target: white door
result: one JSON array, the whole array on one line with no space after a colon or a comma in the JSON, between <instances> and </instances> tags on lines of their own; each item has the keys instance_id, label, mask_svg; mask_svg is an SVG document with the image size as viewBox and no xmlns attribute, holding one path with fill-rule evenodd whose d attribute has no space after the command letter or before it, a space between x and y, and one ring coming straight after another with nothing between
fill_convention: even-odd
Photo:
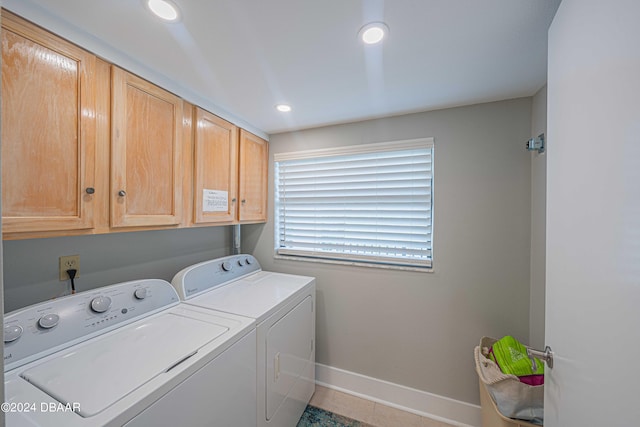
<instances>
[{"instance_id":1,"label":"white door","mask_svg":"<svg viewBox=\"0 0 640 427\"><path fill-rule=\"evenodd\" d=\"M640 426L640 0L563 0L549 31L548 107L546 344L555 352L554 368L547 370L545 389L545 427L600 426L615 427Z\"/></svg>"}]
</instances>

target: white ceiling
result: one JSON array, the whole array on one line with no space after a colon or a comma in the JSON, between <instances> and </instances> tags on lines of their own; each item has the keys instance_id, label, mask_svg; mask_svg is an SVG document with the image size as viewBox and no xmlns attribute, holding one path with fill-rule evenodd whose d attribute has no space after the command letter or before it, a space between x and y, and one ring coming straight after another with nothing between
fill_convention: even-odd
<instances>
[{"instance_id":1,"label":"white ceiling","mask_svg":"<svg viewBox=\"0 0 640 427\"><path fill-rule=\"evenodd\" d=\"M561 0L173 0L181 9L182 19L179 23L164 23L150 14L141 0L3 0L4 6L149 79L210 110L260 133L272 134L283 131L532 95L546 83L547 30ZM382 46L364 46L357 38L358 29L370 21L384 21L391 30ZM284 114L276 111L274 105L282 102L291 104L294 111Z\"/></svg>"}]
</instances>

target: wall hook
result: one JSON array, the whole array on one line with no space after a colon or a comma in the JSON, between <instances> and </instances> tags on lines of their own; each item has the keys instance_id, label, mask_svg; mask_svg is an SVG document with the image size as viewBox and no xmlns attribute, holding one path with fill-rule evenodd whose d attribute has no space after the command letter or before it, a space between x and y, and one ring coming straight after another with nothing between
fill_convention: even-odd
<instances>
[{"instance_id":1,"label":"wall hook","mask_svg":"<svg viewBox=\"0 0 640 427\"><path fill-rule=\"evenodd\" d=\"M532 151L536 151L540 154L545 152L545 138L544 134L545 133L541 134L536 138L532 138L530 139L526 142L526 146L527 150Z\"/></svg>"}]
</instances>

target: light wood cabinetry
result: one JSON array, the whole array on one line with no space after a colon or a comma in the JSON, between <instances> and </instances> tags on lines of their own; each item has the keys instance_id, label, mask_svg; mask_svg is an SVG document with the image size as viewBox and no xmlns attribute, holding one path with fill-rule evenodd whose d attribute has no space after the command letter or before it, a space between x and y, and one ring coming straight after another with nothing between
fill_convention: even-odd
<instances>
[{"instance_id":1,"label":"light wood cabinetry","mask_svg":"<svg viewBox=\"0 0 640 427\"><path fill-rule=\"evenodd\" d=\"M236 219L237 214L238 164L238 127L200 108L195 108L194 156L194 206L194 223L198 224L217 223L233 223Z\"/></svg>"},{"instance_id":2,"label":"light wood cabinetry","mask_svg":"<svg viewBox=\"0 0 640 427\"><path fill-rule=\"evenodd\" d=\"M238 217L240 222L263 222L267 220L268 149L268 142L265 140L241 128L240 133L239 156L239 199L240 201Z\"/></svg>"},{"instance_id":3,"label":"light wood cabinetry","mask_svg":"<svg viewBox=\"0 0 640 427\"><path fill-rule=\"evenodd\" d=\"M177 96L109 63L74 45L2 9L2 239L19 239L181 227L231 224L267 221L267 193L268 142L218 117L192 105Z\"/></svg>"},{"instance_id":4,"label":"light wood cabinetry","mask_svg":"<svg viewBox=\"0 0 640 427\"><path fill-rule=\"evenodd\" d=\"M178 225L182 219L182 135L183 103L180 98L138 77L116 67L112 68L112 95L111 188L111 227L139 226Z\"/></svg>"},{"instance_id":5,"label":"light wood cabinetry","mask_svg":"<svg viewBox=\"0 0 640 427\"><path fill-rule=\"evenodd\" d=\"M95 57L83 50L34 26L10 13L2 11L2 197L3 232L90 229L94 227L96 131L96 100Z\"/></svg>"},{"instance_id":6,"label":"light wood cabinetry","mask_svg":"<svg viewBox=\"0 0 640 427\"><path fill-rule=\"evenodd\" d=\"M221 223L227 224L238 223L263 222L267 220L267 197L268 145L267 141L197 107L195 114L194 153L194 224Z\"/></svg>"}]
</instances>

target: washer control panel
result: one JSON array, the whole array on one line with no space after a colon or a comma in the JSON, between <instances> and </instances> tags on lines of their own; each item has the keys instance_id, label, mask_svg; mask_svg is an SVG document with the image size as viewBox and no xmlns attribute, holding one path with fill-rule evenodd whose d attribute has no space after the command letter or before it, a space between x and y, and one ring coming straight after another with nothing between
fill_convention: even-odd
<instances>
[{"instance_id":1,"label":"washer control panel","mask_svg":"<svg viewBox=\"0 0 640 427\"><path fill-rule=\"evenodd\" d=\"M67 347L168 308L179 303L179 298L174 288L167 281L156 279L147 279L116 284L40 303L6 314L4 318L4 354L5 372L23 364L55 352Z\"/></svg>"},{"instance_id":2,"label":"washer control panel","mask_svg":"<svg viewBox=\"0 0 640 427\"><path fill-rule=\"evenodd\" d=\"M186 268L176 274L171 283L176 289L181 299L186 300L210 289L221 286L245 276L262 270L256 258L251 255L245 254L239 254L225 257L203 262Z\"/></svg>"}]
</instances>

